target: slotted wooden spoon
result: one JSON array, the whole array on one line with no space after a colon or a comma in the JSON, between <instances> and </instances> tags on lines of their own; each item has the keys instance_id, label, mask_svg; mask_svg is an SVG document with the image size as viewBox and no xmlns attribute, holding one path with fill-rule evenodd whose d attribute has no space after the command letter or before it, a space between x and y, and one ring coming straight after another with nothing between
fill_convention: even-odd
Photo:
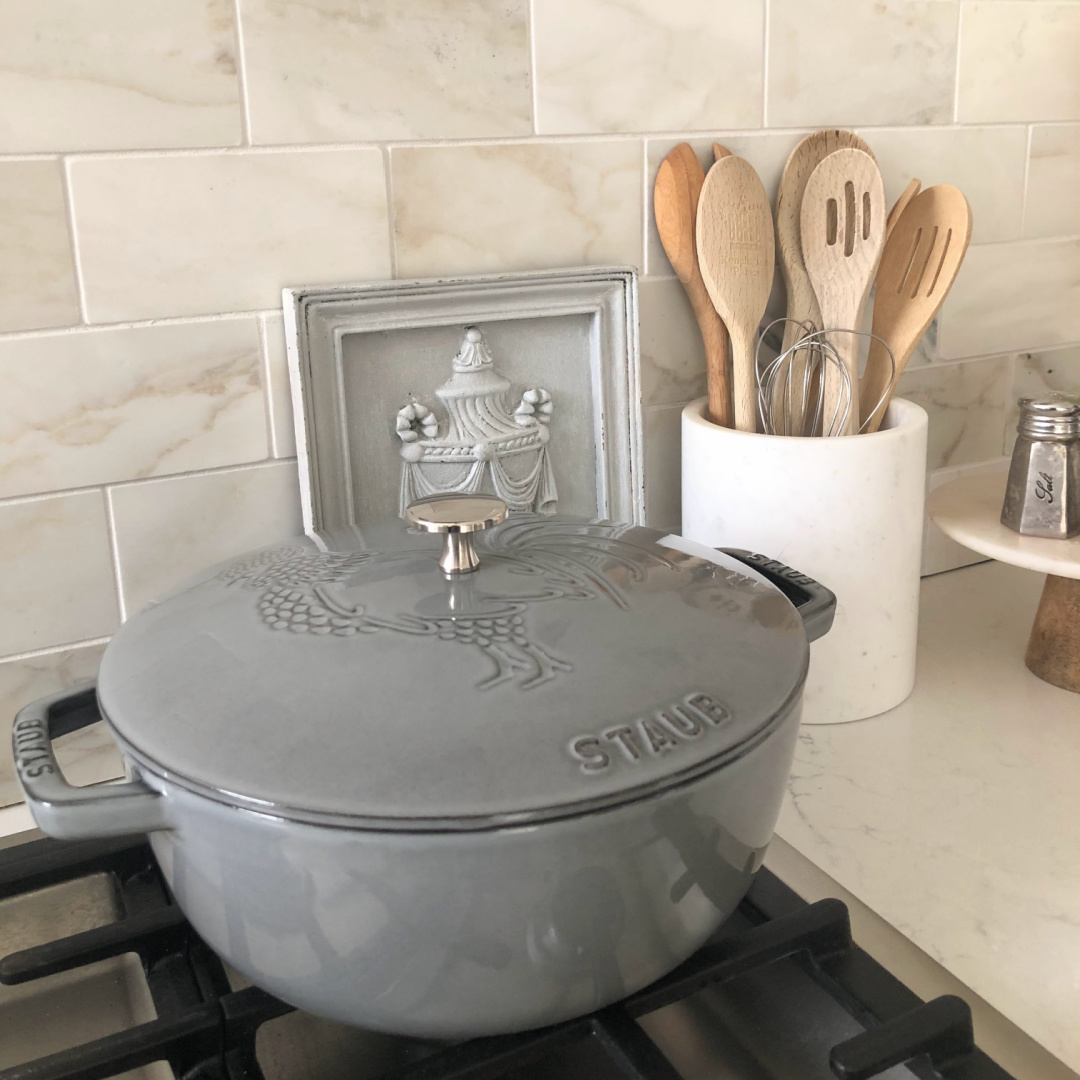
<instances>
[{"instance_id":1,"label":"slotted wooden spoon","mask_svg":"<svg viewBox=\"0 0 1080 1080\"><path fill-rule=\"evenodd\" d=\"M777 246L787 295L786 319L783 336L782 351L790 349L802 335L800 324L822 329L821 316L816 298L803 261L800 233L800 214L803 195L809 177L820 162L837 149L855 148L873 156L871 149L864 140L852 132L840 129L823 129L803 138L790 154L782 174L777 194L776 211ZM796 416L813 409L802 401L805 369L808 357L801 351L791 357L790 404ZM783 407L782 401L774 401L772 405L774 412Z\"/></svg>"},{"instance_id":2,"label":"slotted wooden spoon","mask_svg":"<svg viewBox=\"0 0 1080 1080\"><path fill-rule=\"evenodd\" d=\"M775 244L771 209L765 189L754 169L744 158L729 156L715 162L705 179L698 206L696 238L700 270L711 301L727 327L732 345L735 426L743 431L756 431L756 384L754 366L755 334L766 308L771 289L775 259Z\"/></svg>"},{"instance_id":3,"label":"slotted wooden spoon","mask_svg":"<svg viewBox=\"0 0 1080 1080\"><path fill-rule=\"evenodd\" d=\"M800 215L804 190L812 172L827 156L839 149L856 148L873 157L869 145L853 132L837 129L820 130L802 139L790 154L782 174L777 195L776 226L778 249L788 299L786 316L789 321L785 326L783 349L787 350L796 342L799 332L794 323L811 322L815 329L822 329L821 318L816 297L805 268L800 237Z\"/></svg>"},{"instance_id":4,"label":"slotted wooden spoon","mask_svg":"<svg viewBox=\"0 0 1080 1080\"><path fill-rule=\"evenodd\" d=\"M846 148L829 155L815 168L805 187L800 215L801 244L805 266L819 306L824 330L859 331L864 308L883 250L886 219L883 184L875 160L859 149ZM827 365L824 392L825 427L847 405L847 417L841 434L855 434L859 429L858 338L851 333L835 333L828 339L847 371L850 382L849 391L845 393L841 374L834 365Z\"/></svg>"},{"instance_id":5,"label":"slotted wooden spoon","mask_svg":"<svg viewBox=\"0 0 1080 1080\"><path fill-rule=\"evenodd\" d=\"M681 143L669 153L659 167L654 186L654 213L659 235L666 254L689 299L703 339L706 358L709 414L714 424L729 427L734 424L727 330L713 305L703 282L696 253L695 228L698 203L705 175L701 162L689 144Z\"/></svg>"},{"instance_id":6,"label":"slotted wooden spoon","mask_svg":"<svg viewBox=\"0 0 1080 1080\"><path fill-rule=\"evenodd\" d=\"M951 185L935 185L918 194L905 208L886 243L877 274L872 332L886 342L894 354L896 370L891 374L888 354L879 342L872 340L860 392L861 413L865 431L877 431L897 383L917 345L944 302L962 262L970 240L973 220L965 195Z\"/></svg>"}]
</instances>

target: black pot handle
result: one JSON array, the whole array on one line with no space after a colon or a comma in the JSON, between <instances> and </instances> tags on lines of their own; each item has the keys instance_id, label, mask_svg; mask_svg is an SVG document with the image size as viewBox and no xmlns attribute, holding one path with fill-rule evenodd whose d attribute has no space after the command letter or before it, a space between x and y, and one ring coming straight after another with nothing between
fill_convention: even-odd
<instances>
[{"instance_id":1,"label":"black pot handle","mask_svg":"<svg viewBox=\"0 0 1080 1080\"><path fill-rule=\"evenodd\" d=\"M808 639L812 642L825 635L832 626L836 607L836 595L815 580L791 568L779 561L766 556L735 548L719 548L724 552L756 570L786 596L796 608L802 618Z\"/></svg>"}]
</instances>

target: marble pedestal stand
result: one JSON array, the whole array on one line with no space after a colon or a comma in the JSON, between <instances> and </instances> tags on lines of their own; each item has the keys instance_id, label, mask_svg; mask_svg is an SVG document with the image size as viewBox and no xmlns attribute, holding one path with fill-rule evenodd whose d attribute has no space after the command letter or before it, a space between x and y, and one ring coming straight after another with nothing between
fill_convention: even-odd
<instances>
[{"instance_id":1,"label":"marble pedestal stand","mask_svg":"<svg viewBox=\"0 0 1080 1080\"><path fill-rule=\"evenodd\" d=\"M1040 680L1080 694L1080 537L1064 540L1021 536L999 522L1006 481L1005 474L986 474L954 481L939 488L928 499L927 512L940 529L957 542L988 557L1047 575L1025 656L1025 664Z\"/></svg>"}]
</instances>

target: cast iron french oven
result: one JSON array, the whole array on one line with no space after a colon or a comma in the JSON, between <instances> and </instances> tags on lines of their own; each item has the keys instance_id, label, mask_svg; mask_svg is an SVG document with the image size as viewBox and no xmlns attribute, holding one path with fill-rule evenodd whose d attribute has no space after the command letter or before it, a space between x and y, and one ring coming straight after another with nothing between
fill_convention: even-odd
<instances>
[{"instance_id":1,"label":"cast iron french oven","mask_svg":"<svg viewBox=\"0 0 1080 1080\"><path fill-rule=\"evenodd\" d=\"M791 762L811 640L830 626L835 598L817 583L767 559L743 552L716 552L646 528L561 517L506 517L505 504L482 495L421 499L399 523L345 537L304 538L226 562L126 622L106 649L96 689L97 702L130 767L130 783L77 789L63 781L50 739L80 724L90 690L46 699L21 711L13 728L17 767L31 810L45 833L68 838L147 832L177 902L205 941L252 982L302 1008L345 1022L415 1036L457 1038L542 1026L598 1008L656 980L697 949L742 898L772 836Z\"/></svg>"}]
</instances>

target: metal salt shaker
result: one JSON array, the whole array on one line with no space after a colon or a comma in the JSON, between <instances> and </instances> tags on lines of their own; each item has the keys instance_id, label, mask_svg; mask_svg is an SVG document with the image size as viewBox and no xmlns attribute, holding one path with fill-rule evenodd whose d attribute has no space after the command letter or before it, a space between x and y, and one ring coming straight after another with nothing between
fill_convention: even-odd
<instances>
[{"instance_id":1,"label":"metal salt shaker","mask_svg":"<svg viewBox=\"0 0 1080 1080\"><path fill-rule=\"evenodd\" d=\"M1080 403L1061 396L1021 399L1017 441L1014 448L1001 517L1002 523L1022 535L1064 539L1080 533Z\"/></svg>"}]
</instances>

